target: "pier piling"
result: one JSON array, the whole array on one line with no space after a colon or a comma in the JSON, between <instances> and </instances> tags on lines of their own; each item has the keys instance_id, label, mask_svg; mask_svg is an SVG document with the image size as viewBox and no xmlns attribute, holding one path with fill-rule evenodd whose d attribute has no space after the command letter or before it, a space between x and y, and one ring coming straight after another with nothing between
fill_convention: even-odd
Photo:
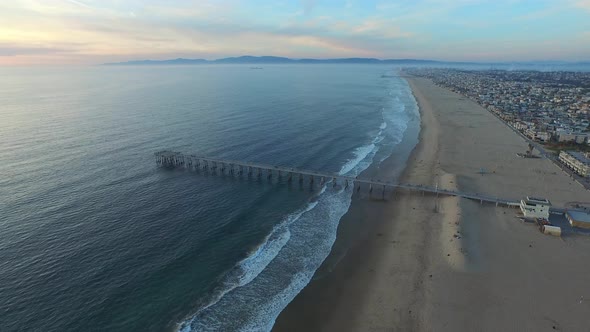
<instances>
[{"instance_id":1,"label":"pier piling","mask_svg":"<svg viewBox=\"0 0 590 332\"><path fill-rule=\"evenodd\" d=\"M271 181L275 170L279 179L283 174L287 174L287 182L291 183L294 176L298 176L298 180L301 186L305 177L309 176L309 181L312 187L317 176L322 185L326 184L326 179L331 179L333 188L340 183L347 189L350 184L357 193L363 188L368 188L369 193L373 193L374 185L381 187L382 198L384 198L388 188L394 189L403 189L411 191L419 191L423 197L426 193L446 196L457 196L484 203L491 203L497 206L518 206L520 200L503 199L492 196L441 189L437 184L433 187L414 184L405 184L369 179L361 179L354 177L331 173L302 170L289 167L283 167L272 165L266 165L248 162L225 160L201 157L170 151L155 152L157 166L169 169L180 168L197 171L204 170L216 175L218 169L222 175L228 169L227 174L234 176L237 172L240 176L247 171L249 179L255 173L259 179L263 172L267 172L267 178Z\"/></svg>"}]
</instances>

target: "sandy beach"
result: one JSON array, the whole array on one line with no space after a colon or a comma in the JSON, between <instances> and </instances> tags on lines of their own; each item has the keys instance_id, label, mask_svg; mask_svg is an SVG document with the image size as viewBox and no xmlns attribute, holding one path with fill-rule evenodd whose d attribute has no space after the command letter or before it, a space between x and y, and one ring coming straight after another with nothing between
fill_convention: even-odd
<instances>
[{"instance_id":1,"label":"sandy beach","mask_svg":"<svg viewBox=\"0 0 590 332\"><path fill-rule=\"evenodd\" d=\"M339 228L337 241L330 256L317 272L313 280L280 315L274 327L275 331L551 331L590 331L590 236L566 236L559 238L543 235L534 226L520 222L516 217L516 210L449 197L422 196L416 193L398 192L387 201L355 199ZM526 150L526 142L484 109L468 99L437 86L425 79L411 78L409 82L419 104L422 119L419 143L412 153L402 177L402 182L439 186L515 199L530 195L546 197L559 207L574 201L590 202L590 194L547 159L522 159L515 154ZM386 160L379 169L369 169L370 175L385 178L392 173Z\"/></svg>"}]
</instances>

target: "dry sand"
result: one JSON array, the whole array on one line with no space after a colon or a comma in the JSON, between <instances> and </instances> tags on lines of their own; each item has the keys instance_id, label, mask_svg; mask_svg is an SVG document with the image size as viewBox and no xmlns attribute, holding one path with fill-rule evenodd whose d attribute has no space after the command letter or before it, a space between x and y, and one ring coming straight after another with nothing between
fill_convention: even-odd
<instances>
[{"instance_id":1,"label":"dry sand","mask_svg":"<svg viewBox=\"0 0 590 332\"><path fill-rule=\"evenodd\" d=\"M590 236L574 236L558 238L543 235L531 225L522 223L515 218L516 210L496 207L458 198L425 196L403 192L386 203L367 200L354 201L339 229L339 241L348 245L335 246L332 254L313 280L280 315L273 330L283 331L590 331ZM590 201L590 194L547 160L518 158L515 153L525 151L527 143L480 106L425 79L416 78L409 80L421 110L422 126L419 143L413 152L403 176L403 181L452 188L516 199L526 195L545 196L558 206L573 201ZM379 176L388 176L386 166L377 171Z\"/></svg>"}]
</instances>

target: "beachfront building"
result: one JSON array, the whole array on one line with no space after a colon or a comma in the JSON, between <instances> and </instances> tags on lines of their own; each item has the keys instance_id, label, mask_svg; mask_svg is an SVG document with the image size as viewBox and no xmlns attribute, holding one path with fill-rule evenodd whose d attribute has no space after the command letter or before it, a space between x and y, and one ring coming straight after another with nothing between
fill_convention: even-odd
<instances>
[{"instance_id":1,"label":"beachfront building","mask_svg":"<svg viewBox=\"0 0 590 332\"><path fill-rule=\"evenodd\" d=\"M569 133L559 132L557 135L557 141L560 142L574 142L578 144L582 144L586 142L588 139L588 134L584 133Z\"/></svg>"},{"instance_id":2,"label":"beachfront building","mask_svg":"<svg viewBox=\"0 0 590 332\"><path fill-rule=\"evenodd\" d=\"M515 121L517 122L513 122L512 126L516 129L522 131L526 130L530 127L527 123L519 121Z\"/></svg>"},{"instance_id":3,"label":"beachfront building","mask_svg":"<svg viewBox=\"0 0 590 332\"><path fill-rule=\"evenodd\" d=\"M539 131L532 129L526 129L525 131L525 135L531 139L537 141L544 142L548 142L551 138L551 134L545 131Z\"/></svg>"},{"instance_id":4,"label":"beachfront building","mask_svg":"<svg viewBox=\"0 0 590 332\"><path fill-rule=\"evenodd\" d=\"M579 175L585 177L590 177L590 160L587 153L583 153L575 151L561 151L559 155L559 160L563 163L569 168Z\"/></svg>"},{"instance_id":5,"label":"beachfront building","mask_svg":"<svg viewBox=\"0 0 590 332\"><path fill-rule=\"evenodd\" d=\"M536 141L543 143L553 141L566 143L589 144L590 136L588 132L590 123L590 88L590 73L560 72L547 72L486 70L476 71L468 71L453 69L424 69L407 69L411 74L432 79L435 84L453 91L473 100L494 114L516 130Z\"/></svg>"},{"instance_id":6,"label":"beachfront building","mask_svg":"<svg viewBox=\"0 0 590 332\"><path fill-rule=\"evenodd\" d=\"M549 219L549 211L551 204L549 200L542 198L528 197L527 195L526 199L522 200L521 199L520 208L525 218L536 219L534 218Z\"/></svg>"},{"instance_id":7,"label":"beachfront building","mask_svg":"<svg viewBox=\"0 0 590 332\"><path fill-rule=\"evenodd\" d=\"M590 214L584 211L583 211L570 210L566 212L566 217L571 226L576 227L588 229L590 229Z\"/></svg>"}]
</instances>

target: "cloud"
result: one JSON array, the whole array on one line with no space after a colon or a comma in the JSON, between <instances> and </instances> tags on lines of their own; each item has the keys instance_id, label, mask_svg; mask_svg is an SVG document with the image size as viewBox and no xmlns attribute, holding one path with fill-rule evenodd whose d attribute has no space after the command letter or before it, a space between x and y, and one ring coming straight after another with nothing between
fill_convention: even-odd
<instances>
[{"instance_id":1,"label":"cloud","mask_svg":"<svg viewBox=\"0 0 590 332\"><path fill-rule=\"evenodd\" d=\"M378 18L372 18L364 21L359 24L350 27L350 31L358 35L370 36L379 38L388 39L407 38L413 36L413 34L408 32L403 31L400 27L389 20Z\"/></svg>"},{"instance_id":2,"label":"cloud","mask_svg":"<svg viewBox=\"0 0 590 332\"><path fill-rule=\"evenodd\" d=\"M0 57L7 57L25 55L41 55L58 54L71 53L73 49L69 48L47 47L29 47L18 45L12 44L0 43Z\"/></svg>"},{"instance_id":3,"label":"cloud","mask_svg":"<svg viewBox=\"0 0 590 332\"><path fill-rule=\"evenodd\" d=\"M573 0L572 4L576 7L590 11L590 0Z\"/></svg>"},{"instance_id":4,"label":"cloud","mask_svg":"<svg viewBox=\"0 0 590 332\"><path fill-rule=\"evenodd\" d=\"M548 30L529 32L529 39L509 45L515 50L508 49L502 39L523 33L522 22L505 15L505 8L526 2L519 0L408 0L373 2L349 0L319 2L315 0L285 1L271 5L253 5L251 1L236 0L13 0L0 3L0 63L31 62L95 63L143 58L190 57L213 58L246 54L259 55L273 54L294 57L342 57L361 56L386 58L405 57L436 58L465 60L470 56L500 56L501 51L515 56L536 55L532 50L543 51L527 40L544 41L554 37L545 37ZM574 8L590 8L590 0L569 0L572 6L566 6L554 14L548 9L553 3L547 0L542 5L529 7L530 13L519 18L531 22L563 19ZM578 40L562 47L564 56L590 54L585 47L580 46L580 31L588 31L587 27L570 21ZM500 21L490 19L490 7L498 14ZM481 15L464 15L463 10L479 11Z\"/></svg>"},{"instance_id":5,"label":"cloud","mask_svg":"<svg viewBox=\"0 0 590 332\"><path fill-rule=\"evenodd\" d=\"M551 6L527 13L527 14L515 17L513 19L517 21L535 20L539 20L544 19L548 17L554 16L560 12L563 8L561 5L554 5L556 6Z\"/></svg>"},{"instance_id":6,"label":"cloud","mask_svg":"<svg viewBox=\"0 0 590 332\"><path fill-rule=\"evenodd\" d=\"M66 0L66 1L79 6L91 9L94 7L88 6L90 5L84 3L80 1L72 0Z\"/></svg>"},{"instance_id":7,"label":"cloud","mask_svg":"<svg viewBox=\"0 0 590 332\"><path fill-rule=\"evenodd\" d=\"M313 9L316 5L317 4L317 0L300 0L303 6L304 10L304 14L307 15L311 14L311 13Z\"/></svg>"},{"instance_id":8,"label":"cloud","mask_svg":"<svg viewBox=\"0 0 590 332\"><path fill-rule=\"evenodd\" d=\"M55 55L57 54L64 55L76 53L80 49L84 47L84 44L68 43L57 43L49 45L38 44L25 46L17 43L0 42L0 57L14 57L24 55Z\"/></svg>"}]
</instances>

